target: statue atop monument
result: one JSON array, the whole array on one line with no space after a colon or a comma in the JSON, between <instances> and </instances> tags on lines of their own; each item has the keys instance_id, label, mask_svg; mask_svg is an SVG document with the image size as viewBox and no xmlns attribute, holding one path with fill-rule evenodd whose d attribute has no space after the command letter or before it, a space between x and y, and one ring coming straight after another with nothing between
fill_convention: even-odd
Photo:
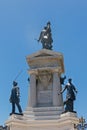
<instances>
[{"instance_id":1,"label":"statue atop monument","mask_svg":"<svg viewBox=\"0 0 87 130\"><path fill-rule=\"evenodd\" d=\"M48 21L46 26L45 26L41 32L39 37L38 42L41 42L42 43L42 47L43 49L47 49L52 50L52 45L53 39L52 39L51 26L50 28L51 23Z\"/></svg>"},{"instance_id":2,"label":"statue atop monument","mask_svg":"<svg viewBox=\"0 0 87 130\"><path fill-rule=\"evenodd\" d=\"M18 85L17 87L18 83L15 81L13 81L13 87L11 91L10 100L9 98L10 102L11 104L12 102L12 113L11 111L10 115L14 114L18 114L16 113L15 112L15 105L16 105L18 109L20 114L23 115L21 107L19 103L20 101L20 93Z\"/></svg>"},{"instance_id":3,"label":"statue atop monument","mask_svg":"<svg viewBox=\"0 0 87 130\"><path fill-rule=\"evenodd\" d=\"M66 99L64 102L64 105L66 105L65 110L65 112L74 112L74 109L73 111L74 107L74 103L73 105L74 101L75 99L76 101L76 95L74 95L78 92L77 91L75 87L72 83L72 79L70 77L68 80L68 83L66 84L64 88L61 92L61 94L66 90L67 90Z\"/></svg>"}]
</instances>

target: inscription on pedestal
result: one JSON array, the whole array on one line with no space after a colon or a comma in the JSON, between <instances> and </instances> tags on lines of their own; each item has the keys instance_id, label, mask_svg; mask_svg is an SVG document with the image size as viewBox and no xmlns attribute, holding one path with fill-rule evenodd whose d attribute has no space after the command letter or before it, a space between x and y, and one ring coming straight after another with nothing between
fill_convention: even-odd
<instances>
[{"instance_id":1,"label":"inscription on pedestal","mask_svg":"<svg viewBox=\"0 0 87 130\"><path fill-rule=\"evenodd\" d=\"M47 106L50 106L52 103L52 91L51 90L47 90L45 91L39 91L37 97L37 102L39 106L42 105L40 106L45 106L47 103L48 105Z\"/></svg>"}]
</instances>

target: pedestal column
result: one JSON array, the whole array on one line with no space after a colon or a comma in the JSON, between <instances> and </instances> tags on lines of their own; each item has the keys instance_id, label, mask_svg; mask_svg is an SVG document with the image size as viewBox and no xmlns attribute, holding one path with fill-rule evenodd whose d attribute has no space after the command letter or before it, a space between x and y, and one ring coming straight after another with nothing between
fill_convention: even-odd
<instances>
[{"instance_id":1,"label":"pedestal column","mask_svg":"<svg viewBox=\"0 0 87 130\"><path fill-rule=\"evenodd\" d=\"M36 105L36 75L33 71L33 73L30 73L30 83L29 92L28 103L28 107L35 107Z\"/></svg>"},{"instance_id":2,"label":"pedestal column","mask_svg":"<svg viewBox=\"0 0 87 130\"><path fill-rule=\"evenodd\" d=\"M54 72L53 75L53 106L63 106L63 100L62 95L58 95L59 92L60 94L61 89L60 80L58 74L58 72Z\"/></svg>"}]
</instances>

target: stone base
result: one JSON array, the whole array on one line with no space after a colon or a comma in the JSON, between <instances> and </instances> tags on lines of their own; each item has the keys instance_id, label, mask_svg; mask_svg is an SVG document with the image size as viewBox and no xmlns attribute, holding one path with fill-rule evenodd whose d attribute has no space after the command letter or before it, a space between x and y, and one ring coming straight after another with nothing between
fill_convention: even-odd
<instances>
[{"instance_id":1,"label":"stone base","mask_svg":"<svg viewBox=\"0 0 87 130\"><path fill-rule=\"evenodd\" d=\"M72 113L70 112L64 113L59 115L55 112L52 113L50 113L50 111L48 108L48 114L47 112L43 114L43 112L40 112L42 109L39 109L41 110L37 112L35 108L34 111L36 111L37 116L35 117L39 116L39 118L36 119L34 116L32 118L27 115L27 111L25 111L23 116L19 115L14 115L16 114L11 115L7 121L6 121L5 125L9 126L10 128L10 130L74 130L74 124L78 124L79 120L79 118L78 118L76 113ZM44 115L42 117L44 116L45 117L41 119L40 115ZM55 117L54 120L52 114L54 115L54 113L55 113ZM49 115L48 117L47 119L47 115ZM39 112L39 115L38 114Z\"/></svg>"},{"instance_id":2,"label":"stone base","mask_svg":"<svg viewBox=\"0 0 87 130\"><path fill-rule=\"evenodd\" d=\"M64 110L64 108L62 107L41 107L33 108L27 107L26 111L24 111L24 118L28 120L47 120L58 119L60 115Z\"/></svg>"}]
</instances>

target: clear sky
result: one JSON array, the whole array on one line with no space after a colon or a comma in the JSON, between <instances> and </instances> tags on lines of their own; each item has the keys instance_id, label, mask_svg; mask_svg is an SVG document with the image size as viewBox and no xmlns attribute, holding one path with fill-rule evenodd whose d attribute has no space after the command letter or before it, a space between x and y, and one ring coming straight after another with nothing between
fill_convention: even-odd
<instances>
[{"instance_id":1,"label":"clear sky","mask_svg":"<svg viewBox=\"0 0 87 130\"><path fill-rule=\"evenodd\" d=\"M83 116L86 120L87 118L87 100L86 102L87 96L87 75L86 77L87 71L87 0L0 0L0 125L3 125L8 118L9 118L9 114L11 111L11 105L9 102L10 92L12 87L12 83L16 76L22 71L21 75L18 77L17 81L18 81L21 92L21 104L23 111L25 110L27 105L28 91L28 81L27 83L28 74L27 72L28 66L26 62L26 56L41 50L42 46L42 45L35 40L36 37L38 39L40 32L49 20L51 22L51 26L53 39L53 51L60 52L62 53L64 57L65 73L68 79L70 76L73 80L73 83L76 87L78 91L77 98L75 102L75 109L77 112L79 117Z\"/></svg>"}]
</instances>

